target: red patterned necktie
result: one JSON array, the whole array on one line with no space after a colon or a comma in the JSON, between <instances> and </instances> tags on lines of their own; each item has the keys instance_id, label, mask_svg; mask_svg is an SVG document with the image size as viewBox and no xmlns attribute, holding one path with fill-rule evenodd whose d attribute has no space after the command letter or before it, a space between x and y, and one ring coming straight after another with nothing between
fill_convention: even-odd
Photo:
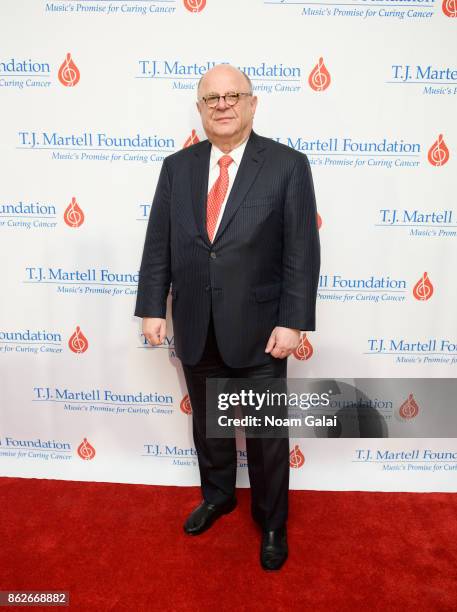
<instances>
[{"instance_id":1,"label":"red patterned necktie","mask_svg":"<svg viewBox=\"0 0 457 612\"><path fill-rule=\"evenodd\" d=\"M208 195L207 204L207 230L208 236L211 242L213 241L216 227L221 207L227 193L229 182L228 166L234 161L229 155L225 155L218 160L220 171L219 176L212 187Z\"/></svg>"}]
</instances>

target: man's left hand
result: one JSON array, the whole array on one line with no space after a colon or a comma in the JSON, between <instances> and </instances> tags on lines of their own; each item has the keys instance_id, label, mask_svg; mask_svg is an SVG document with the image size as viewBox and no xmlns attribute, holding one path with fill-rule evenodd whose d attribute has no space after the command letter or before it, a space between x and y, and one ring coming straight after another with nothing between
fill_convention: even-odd
<instances>
[{"instance_id":1,"label":"man's left hand","mask_svg":"<svg viewBox=\"0 0 457 612\"><path fill-rule=\"evenodd\" d=\"M300 330L283 327L275 327L272 332L268 341L265 351L266 353L270 353L272 357L283 359L287 357L298 347L300 339Z\"/></svg>"}]
</instances>

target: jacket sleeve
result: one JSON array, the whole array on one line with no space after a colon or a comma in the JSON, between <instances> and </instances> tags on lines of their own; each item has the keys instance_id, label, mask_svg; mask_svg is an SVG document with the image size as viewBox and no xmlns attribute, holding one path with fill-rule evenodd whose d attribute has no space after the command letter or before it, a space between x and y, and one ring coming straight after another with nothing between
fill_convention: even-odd
<instances>
[{"instance_id":1,"label":"jacket sleeve","mask_svg":"<svg viewBox=\"0 0 457 612\"><path fill-rule=\"evenodd\" d=\"M282 285L277 326L310 331L315 330L315 313L320 264L320 248L317 221L317 211L313 183L309 161L303 154L296 163L291 175L287 189L284 207L282 274Z\"/></svg>"},{"instance_id":2,"label":"jacket sleeve","mask_svg":"<svg viewBox=\"0 0 457 612\"><path fill-rule=\"evenodd\" d=\"M140 270L135 315L139 317L151 317L166 318L166 303L171 280L170 269L170 205L171 189L170 178L166 160L162 166L151 209L148 223L141 265Z\"/></svg>"}]
</instances>

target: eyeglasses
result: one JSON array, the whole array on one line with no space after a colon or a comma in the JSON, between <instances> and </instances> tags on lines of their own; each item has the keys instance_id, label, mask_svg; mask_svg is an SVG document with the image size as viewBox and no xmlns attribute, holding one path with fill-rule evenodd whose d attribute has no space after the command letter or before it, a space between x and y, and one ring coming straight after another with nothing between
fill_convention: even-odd
<instances>
[{"instance_id":1,"label":"eyeglasses","mask_svg":"<svg viewBox=\"0 0 457 612\"><path fill-rule=\"evenodd\" d=\"M233 106L237 104L241 96L252 96L252 93L232 92L224 95L218 95L212 94L201 98L206 104L210 108L215 108L219 103L221 97L228 106Z\"/></svg>"}]
</instances>

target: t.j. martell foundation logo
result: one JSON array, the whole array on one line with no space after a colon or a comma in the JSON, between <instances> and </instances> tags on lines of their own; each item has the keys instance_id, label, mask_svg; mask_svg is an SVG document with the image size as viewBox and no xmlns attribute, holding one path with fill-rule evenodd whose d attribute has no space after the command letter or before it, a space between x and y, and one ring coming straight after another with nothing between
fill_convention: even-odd
<instances>
[{"instance_id":1,"label":"t.j. martell foundation logo","mask_svg":"<svg viewBox=\"0 0 457 612\"><path fill-rule=\"evenodd\" d=\"M457 18L457 0L443 0L442 5L442 10L444 14L448 17L453 18Z\"/></svg>"},{"instance_id":2,"label":"t.j. martell foundation logo","mask_svg":"<svg viewBox=\"0 0 457 612\"><path fill-rule=\"evenodd\" d=\"M78 204L75 197L72 198L70 203L64 212L64 221L69 227L76 228L82 225L84 221L84 214L82 210Z\"/></svg>"},{"instance_id":3,"label":"t.j. martell foundation logo","mask_svg":"<svg viewBox=\"0 0 457 612\"><path fill-rule=\"evenodd\" d=\"M311 358L313 354L313 348L305 333L304 333L301 338L298 346L293 353L294 357L302 362Z\"/></svg>"},{"instance_id":4,"label":"t.j. martell foundation logo","mask_svg":"<svg viewBox=\"0 0 457 612\"><path fill-rule=\"evenodd\" d=\"M398 412L399 416L403 419L407 420L412 419L416 417L419 411L419 407L412 393L411 393L405 401L401 405Z\"/></svg>"},{"instance_id":5,"label":"t.j. martell foundation logo","mask_svg":"<svg viewBox=\"0 0 457 612\"><path fill-rule=\"evenodd\" d=\"M187 10L193 13L197 13L202 11L205 8L206 4L206 0L183 0L184 5Z\"/></svg>"},{"instance_id":6,"label":"t.j. martell foundation logo","mask_svg":"<svg viewBox=\"0 0 457 612\"><path fill-rule=\"evenodd\" d=\"M88 350L89 344L87 339L81 330L79 326L77 326L74 332L69 339L68 344L71 351L77 354L83 353Z\"/></svg>"},{"instance_id":7,"label":"t.j. martell foundation logo","mask_svg":"<svg viewBox=\"0 0 457 612\"><path fill-rule=\"evenodd\" d=\"M188 394L186 394L182 399L180 403L180 409L184 414L188 415L192 414L192 409L190 399Z\"/></svg>"},{"instance_id":8,"label":"t.j. martell foundation logo","mask_svg":"<svg viewBox=\"0 0 457 612\"><path fill-rule=\"evenodd\" d=\"M310 86L313 90L318 92L323 91L329 87L331 81L331 77L329 72L325 65L322 56L318 61L318 62L309 75L308 82Z\"/></svg>"},{"instance_id":9,"label":"t.j. martell foundation logo","mask_svg":"<svg viewBox=\"0 0 457 612\"><path fill-rule=\"evenodd\" d=\"M58 78L61 84L67 87L73 87L79 83L80 77L80 72L73 60L70 53L67 53L64 61L61 65L58 72Z\"/></svg>"},{"instance_id":10,"label":"t.j. martell foundation logo","mask_svg":"<svg viewBox=\"0 0 457 612\"><path fill-rule=\"evenodd\" d=\"M449 150L443 138L443 134L440 134L437 139L430 148L428 152L428 160L431 165L436 166L441 166L445 165L448 161L450 156Z\"/></svg>"},{"instance_id":11,"label":"t.j. martell foundation logo","mask_svg":"<svg viewBox=\"0 0 457 612\"><path fill-rule=\"evenodd\" d=\"M82 442L78 447L77 452L81 459L86 460L92 460L95 456L96 452L94 447L88 442L87 438L84 438Z\"/></svg>"},{"instance_id":12,"label":"t.j. martell foundation logo","mask_svg":"<svg viewBox=\"0 0 457 612\"><path fill-rule=\"evenodd\" d=\"M413 295L416 300L421 301L425 301L431 298L434 292L434 288L428 276L427 272L424 272L422 276L418 281L413 288Z\"/></svg>"},{"instance_id":13,"label":"t.j. martell foundation logo","mask_svg":"<svg viewBox=\"0 0 457 612\"><path fill-rule=\"evenodd\" d=\"M289 458L289 463L291 468L297 469L303 466L305 462L305 458L298 444L296 444L290 453Z\"/></svg>"},{"instance_id":14,"label":"t.j. martell foundation logo","mask_svg":"<svg viewBox=\"0 0 457 612\"><path fill-rule=\"evenodd\" d=\"M186 148L199 142L201 142L200 141L197 134L195 129L192 129L191 133L184 143L182 148Z\"/></svg>"}]
</instances>

